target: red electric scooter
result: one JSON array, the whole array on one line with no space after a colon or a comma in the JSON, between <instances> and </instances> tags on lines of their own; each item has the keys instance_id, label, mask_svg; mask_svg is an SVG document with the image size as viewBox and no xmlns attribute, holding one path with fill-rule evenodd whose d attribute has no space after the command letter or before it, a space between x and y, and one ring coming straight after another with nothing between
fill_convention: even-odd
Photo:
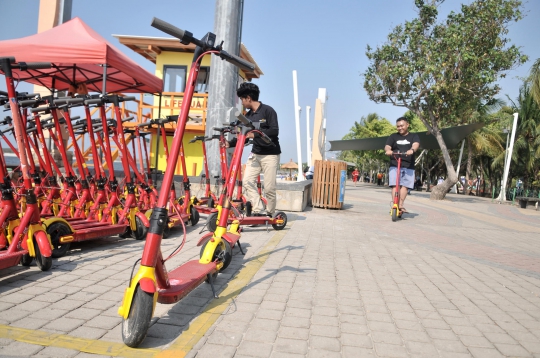
<instances>
[{"instance_id":1,"label":"red electric scooter","mask_svg":"<svg viewBox=\"0 0 540 358\"><path fill-rule=\"evenodd\" d=\"M397 219L402 217L402 213L400 213L399 203L400 201L400 177L401 161L402 157L407 155L404 153L396 152L391 155L397 160L396 184L393 199L393 204L391 209L391 213L392 221L396 223Z\"/></svg>"},{"instance_id":2,"label":"red electric scooter","mask_svg":"<svg viewBox=\"0 0 540 358\"><path fill-rule=\"evenodd\" d=\"M22 70L33 69L45 69L51 67L50 63L15 63L14 57L0 58L0 67L5 76L10 108L12 113L15 138L18 146L24 185L22 194L25 198L26 208L18 223L14 217L17 213L15 207L15 203L13 199L13 192L6 173L0 168L0 187L2 194L2 211L0 218L3 228L3 235L7 228L3 225L11 219L15 220L17 226L13 228L14 234L6 250L0 251L0 269L16 265L20 262L24 265L29 265L34 257L39 268L43 271L49 270L52 265L52 246L44 227L47 223L42 223L39 213L37 199L32 187L31 179L29 175L27 158L23 138L23 128L13 79L12 68L18 68ZM9 224L7 229L11 230Z\"/></svg>"},{"instance_id":3,"label":"red electric scooter","mask_svg":"<svg viewBox=\"0 0 540 358\"><path fill-rule=\"evenodd\" d=\"M231 249L228 240L237 241L240 236L237 230L239 225L232 224L228 233L226 219L208 242L200 260L192 260L168 273L160 248L163 233L167 224L169 214L167 208L170 193L166 189L171 187L175 170L181 147L196 80L202 58L207 54L219 55L223 59L241 68L253 70L254 66L238 57L229 54L223 50L221 45L217 45L214 33L208 33L201 39L197 39L191 34L161 20L154 18L152 26L179 39L184 44L194 43L196 46L179 117L163 180L156 207L152 210L149 229L139 269L131 279L128 287L125 292L122 304L118 311L123 320L122 327L123 342L130 347L136 347L144 340L151 320L156 302L165 303L173 303L179 301L207 279L213 289L213 280L218 271L222 270L226 262L230 262ZM238 167L239 158L230 170L234 180ZM227 202L223 209L226 217L230 206ZM183 245L181 245L170 257L178 252Z\"/></svg>"}]
</instances>

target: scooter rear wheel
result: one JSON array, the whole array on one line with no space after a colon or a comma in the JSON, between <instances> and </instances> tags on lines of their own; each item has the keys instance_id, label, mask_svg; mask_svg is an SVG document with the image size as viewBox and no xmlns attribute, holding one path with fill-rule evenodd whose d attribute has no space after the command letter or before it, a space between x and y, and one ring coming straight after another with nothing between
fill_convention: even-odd
<instances>
[{"instance_id":1,"label":"scooter rear wheel","mask_svg":"<svg viewBox=\"0 0 540 358\"><path fill-rule=\"evenodd\" d=\"M145 337L149 328L153 312L153 295L142 290L140 286L138 286L135 291L131 305L128 317L122 321L122 338L124 343L128 346L134 348L141 344Z\"/></svg>"},{"instance_id":2,"label":"scooter rear wheel","mask_svg":"<svg viewBox=\"0 0 540 358\"><path fill-rule=\"evenodd\" d=\"M272 224L272 227L276 230L280 230L284 229L287 223L287 216L284 212L278 211L280 212L275 213L274 217L273 217L274 219L280 217L285 221L281 224Z\"/></svg>"},{"instance_id":3,"label":"scooter rear wheel","mask_svg":"<svg viewBox=\"0 0 540 358\"><path fill-rule=\"evenodd\" d=\"M22 266L30 266L32 262L33 258L29 254L25 254L21 257L21 261L20 262Z\"/></svg>"},{"instance_id":4,"label":"scooter rear wheel","mask_svg":"<svg viewBox=\"0 0 540 358\"><path fill-rule=\"evenodd\" d=\"M398 213L396 212L398 212L397 208L392 208L391 211L392 221L395 222L397 221Z\"/></svg>"},{"instance_id":5,"label":"scooter rear wheel","mask_svg":"<svg viewBox=\"0 0 540 358\"><path fill-rule=\"evenodd\" d=\"M58 258L62 257L66 254L70 247L70 243L60 243L60 237L71 234L71 230L68 225L63 222L55 222L48 226L45 232L50 236L52 245L53 245L52 256L54 258Z\"/></svg>"},{"instance_id":6,"label":"scooter rear wheel","mask_svg":"<svg viewBox=\"0 0 540 358\"><path fill-rule=\"evenodd\" d=\"M36 240L34 240L35 252L36 257L35 258L36 263L38 267L41 271L45 271L49 270L52 266L52 257L44 257L41 253L39 246Z\"/></svg>"},{"instance_id":7,"label":"scooter rear wheel","mask_svg":"<svg viewBox=\"0 0 540 358\"><path fill-rule=\"evenodd\" d=\"M219 272L223 271L228 267L232 260L232 248L229 242L222 238L222 246L217 246L212 259L214 262L217 258L221 258L223 265ZM208 241L201 246L200 257L202 257L206 247Z\"/></svg>"},{"instance_id":8,"label":"scooter rear wheel","mask_svg":"<svg viewBox=\"0 0 540 358\"><path fill-rule=\"evenodd\" d=\"M250 201L247 201L245 204L245 211L247 217L248 215L248 217L252 215L252 205Z\"/></svg>"},{"instance_id":9,"label":"scooter rear wheel","mask_svg":"<svg viewBox=\"0 0 540 358\"><path fill-rule=\"evenodd\" d=\"M207 221L206 225L209 231L214 233L217 227L217 223L218 213L216 212L211 214L207 217Z\"/></svg>"}]
</instances>

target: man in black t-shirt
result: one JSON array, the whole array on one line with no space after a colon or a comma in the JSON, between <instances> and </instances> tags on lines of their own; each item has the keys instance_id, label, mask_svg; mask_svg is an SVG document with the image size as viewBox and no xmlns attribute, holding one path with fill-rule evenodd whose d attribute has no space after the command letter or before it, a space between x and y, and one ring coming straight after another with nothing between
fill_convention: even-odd
<instances>
[{"instance_id":1,"label":"man in black t-shirt","mask_svg":"<svg viewBox=\"0 0 540 358\"><path fill-rule=\"evenodd\" d=\"M243 180L246 190L247 199L252 203L252 208L254 215L261 214L273 216L276 206L276 176L281 152L278 138L279 128L277 114L273 108L259 101L259 90L258 86L252 83L246 82L241 84L237 91L237 96L241 99L243 107L249 110L245 116L254 123L259 123L259 130L268 136L275 145L268 144L262 139L258 133L251 132L246 136L253 139L253 146L247 162ZM260 212L262 208L262 202L258 193L257 186L257 179L261 172L264 174L264 190L267 201L266 213ZM231 141L226 143L226 147L232 147L236 146L237 139L233 138Z\"/></svg>"},{"instance_id":2,"label":"man in black t-shirt","mask_svg":"<svg viewBox=\"0 0 540 358\"><path fill-rule=\"evenodd\" d=\"M414 184L415 172L414 168L415 164L415 157L414 153L418 150L420 143L419 136L415 133L410 133L408 120L404 117L401 117L396 120L396 125L398 132L393 134L388 138L384 149L387 155L391 156L389 175L389 184L392 188L392 199L394 198L396 187L396 176L400 174L400 203L399 201L400 216L403 212L407 212L403 205L409 189L414 189ZM399 152L407 155L402 157L401 162L400 173L397 173L397 160L391 154L395 152Z\"/></svg>"}]
</instances>

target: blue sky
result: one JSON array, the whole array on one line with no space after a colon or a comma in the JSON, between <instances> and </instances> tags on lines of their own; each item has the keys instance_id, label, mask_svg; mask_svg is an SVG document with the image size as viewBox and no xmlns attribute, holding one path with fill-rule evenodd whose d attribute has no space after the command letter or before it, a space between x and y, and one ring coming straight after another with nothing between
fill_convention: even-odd
<instances>
[{"instance_id":1,"label":"blue sky","mask_svg":"<svg viewBox=\"0 0 540 358\"><path fill-rule=\"evenodd\" d=\"M298 71L299 104L302 108L301 121L303 161L306 161L305 106L312 106L312 114L319 88L327 88L329 98L327 104L328 112L327 133L330 140L341 139L361 116L374 112L393 121L405 111L401 108L370 102L363 88L361 75L369 65L364 52L368 44L373 47L383 43L393 27L416 16L414 0L380 0L376 1L356 0L271 0L245 0L243 33L242 40L266 75L254 81L261 89L261 101L274 107L279 117L282 152L281 161L296 160L296 146L292 78L292 70ZM199 37L213 30L215 1L206 0L193 1L181 0L112 0L73 0L73 17L77 16L147 70L154 73L154 64L120 44L111 34L150 36L168 36L149 26L151 19L155 16L192 32ZM507 78L501 81L502 91L500 97L506 100L506 94L515 99L521 82L520 77L526 76L533 61L540 57L539 21L540 17L540 0L530 0L524 4L526 18L511 25L509 36L531 58L528 63L507 73ZM36 33L39 0L26 0L20 1L0 0L2 11L0 15L0 40L23 37ZM446 14L451 10L458 10L463 1L447 0L440 8L440 14ZM1 89L6 88L2 80Z\"/></svg>"}]
</instances>

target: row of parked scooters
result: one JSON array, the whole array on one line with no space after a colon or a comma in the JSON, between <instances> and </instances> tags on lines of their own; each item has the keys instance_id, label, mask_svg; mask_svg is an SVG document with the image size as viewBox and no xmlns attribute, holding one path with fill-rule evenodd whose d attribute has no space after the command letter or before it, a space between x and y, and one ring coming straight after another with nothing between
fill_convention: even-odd
<instances>
[{"instance_id":1,"label":"row of parked scooters","mask_svg":"<svg viewBox=\"0 0 540 358\"><path fill-rule=\"evenodd\" d=\"M191 142L202 142L204 157L204 198L192 196L188 175L183 175L183 196L177 197L173 179L176 166L180 160L183 173L187 173L183 148L183 139L195 82L202 58L207 54L213 54L244 70L254 70L252 64L223 50L222 44L217 45L215 35L210 32L198 40L192 34L156 18L151 25L187 44L193 43L196 47L179 115L149 121L127 130L122 123L133 118L122 118L120 104L135 98L106 94L73 98L58 98L15 92L12 70L24 71L50 68L51 64L18 62L13 58L0 58L0 69L5 75L7 92L0 92L0 101L12 114L1 123L7 126L0 134L20 160L21 179L13 182L8 175L4 154L0 149L0 190L2 194L0 220L0 269L20 264L29 266L34 259L41 270L48 270L52 265L52 258L66 255L71 243L115 235L146 241L141 259L137 260L118 312L122 319L122 337L127 346L136 347L144 340L157 302L164 303L178 302L203 282L208 282L215 297L214 278L229 266L235 246L243 254L240 242L242 226L264 224L280 231L287 225L287 214L278 211L273 217L251 215L251 205L242 195L241 160L244 146L237 144L229 164L224 142L228 133L236 135L239 143L247 143L247 133L254 132L269 145L273 145L270 139L236 109L232 108L224 126L213 128L217 133L211 137L196 136ZM208 214L206 227L210 230L196 242L201 248L199 259L189 261L170 271L165 268L166 261L178 253L186 242L186 224L196 225L199 220L199 213ZM150 127L156 128L161 135L167 161L159 192L155 188L145 139ZM220 141L221 176L213 178L222 186L221 192L212 192L210 176L206 162L206 143L212 140ZM175 227L184 227L184 238L176 250L165 258L160 250L161 241ZM82 135L89 136L93 161L87 163L76 138ZM112 143L117 147L125 177L119 182L115 176ZM61 155L63 171L56 163L46 144L45 131ZM61 135L63 125L67 130L75 160L74 166L69 159ZM167 143L164 124L177 121L171 147ZM80 106L84 108L84 120L70 116L70 109ZM6 134L12 130L17 143L10 143ZM114 119L107 118L107 107L112 105ZM92 119L92 111L99 114L97 119ZM265 203L259 182L259 194ZM133 146L129 151L127 137Z\"/></svg>"}]
</instances>

